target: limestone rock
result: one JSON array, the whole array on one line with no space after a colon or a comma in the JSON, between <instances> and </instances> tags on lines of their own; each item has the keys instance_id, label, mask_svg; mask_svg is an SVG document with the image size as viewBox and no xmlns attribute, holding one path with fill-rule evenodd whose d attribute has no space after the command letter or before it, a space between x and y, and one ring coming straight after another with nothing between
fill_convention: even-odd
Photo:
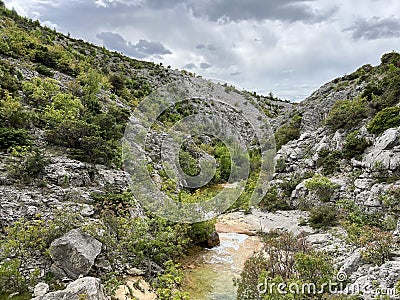
<instances>
[{"instance_id":1,"label":"limestone rock","mask_svg":"<svg viewBox=\"0 0 400 300\"><path fill-rule=\"evenodd\" d=\"M84 277L77 280L69 284L65 290L48 293L42 296L37 297L32 300L59 300L63 299L68 300L79 300L83 299L90 300L106 300L108 299L102 286L99 279L91 277Z\"/></svg>"},{"instance_id":2,"label":"limestone rock","mask_svg":"<svg viewBox=\"0 0 400 300\"><path fill-rule=\"evenodd\" d=\"M49 289L49 285L45 283L38 283L35 287L34 286L33 297L39 297L44 296L47 292L48 294Z\"/></svg>"},{"instance_id":3,"label":"limestone rock","mask_svg":"<svg viewBox=\"0 0 400 300\"><path fill-rule=\"evenodd\" d=\"M77 228L69 232L62 237L53 241L50 247L50 254L56 266L62 269L70 277L74 279L78 278L81 275L87 275L94 263L94 261L101 251L102 244L94 238L88 235L82 233Z\"/></svg>"},{"instance_id":4,"label":"limestone rock","mask_svg":"<svg viewBox=\"0 0 400 300\"><path fill-rule=\"evenodd\" d=\"M360 249L356 249L344 262L339 271L339 273L351 274L351 273L355 272L362 263L363 262Z\"/></svg>"}]
</instances>

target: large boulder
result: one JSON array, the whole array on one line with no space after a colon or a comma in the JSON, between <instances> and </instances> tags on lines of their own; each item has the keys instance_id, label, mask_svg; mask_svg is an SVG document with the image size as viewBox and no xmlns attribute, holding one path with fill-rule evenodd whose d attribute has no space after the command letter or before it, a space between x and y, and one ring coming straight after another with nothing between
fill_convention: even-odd
<instances>
[{"instance_id":1,"label":"large boulder","mask_svg":"<svg viewBox=\"0 0 400 300\"><path fill-rule=\"evenodd\" d=\"M85 277L77 280L69 284L65 290L48 293L42 296L31 299L34 300L59 300L63 299L68 300L79 300L83 299L88 300L106 300L108 299L102 286L99 279L92 277Z\"/></svg>"},{"instance_id":2,"label":"large boulder","mask_svg":"<svg viewBox=\"0 0 400 300\"><path fill-rule=\"evenodd\" d=\"M74 229L63 236L53 241L50 247L50 255L54 262L55 266L63 270L68 277L75 279L82 275L87 275L93 265L96 258L100 253L101 251L102 244L94 238L88 235L83 233L79 229Z\"/></svg>"}]
</instances>

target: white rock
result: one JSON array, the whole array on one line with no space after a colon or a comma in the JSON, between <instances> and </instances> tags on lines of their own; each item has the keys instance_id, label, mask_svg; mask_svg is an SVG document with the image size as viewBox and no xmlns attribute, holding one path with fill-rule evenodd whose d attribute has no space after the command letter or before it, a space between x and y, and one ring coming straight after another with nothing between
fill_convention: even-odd
<instances>
[{"instance_id":1,"label":"white rock","mask_svg":"<svg viewBox=\"0 0 400 300\"><path fill-rule=\"evenodd\" d=\"M45 283L38 283L35 287L34 286L33 297L39 297L44 296L47 292L48 294L49 289L49 285Z\"/></svg>"}]
</instances>

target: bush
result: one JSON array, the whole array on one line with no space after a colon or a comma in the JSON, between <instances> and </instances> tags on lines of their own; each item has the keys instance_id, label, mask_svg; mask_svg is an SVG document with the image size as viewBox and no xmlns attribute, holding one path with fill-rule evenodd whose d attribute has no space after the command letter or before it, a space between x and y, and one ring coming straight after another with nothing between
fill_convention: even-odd
<instances>
[{"instance_id":1,"label":"bush","mask_svg":"<svg viewBox=\"0 0 400 300\"><path fill-rule=\"evenodd\" d=\"M312 228L317 229L323 228L324 229L337 225L337 210L335 206L329 205L324 205L316 207L315 207L310 210L310 214L308 220L309 223Z\"/></svg>"},{"instance_id":2,"label":"bush","mask_svg":"<svg viewBox=\"0 0 400 300\"><path fill-rule=\"evenodd\" d=\"M135 206L135 202L133 196L131 192L125 192L117 194L109 192L105 193L94 193L90 196L94 199L96 212L100 215L109 214L122 217L130 217L130 210Z\"/></svg>"},{"instance_id":3,"label":"bush","mask_svg":"<svg viewBox=\"0 0 400 300\"><path fill-rule=\"evenodd\" d=\"M338 188L338 185L337 185L333 183L326 177L320 175L316 175L312 177L312 178L305 181L305 186L308 190L313 191L315 191L320 201L325 202L329 201L331 198L333 194L334 190Z\"/></svg>"},{"instance_id":4,"label":"bush","mask_svg":"<svg viewBox=\"0 0 400 300\"><path fill-rule=\"evenodd\" d=\"M47 77L52 77L54 76L54 72L52 70L41 64L40 64L36 66L35 69L39 74Z\"/></svg>"},{"instance_id":5,"label":"bush","mask_svg":"<svg viewBox=\"0 0 400 300\"><path fill-rule=\"evenodd\" d=\"M83 110L83 106L80 100L71 94L67 93L57 93L53 98L51 104L45 106L42 116L43 121L45 122L47 126L53 127L58 124L68 120L72 121L78 119L80 115Z\"/></svg>"},{"instance_id":6,"label":"bush","mask_svg":"<svg viewBox=\"0 0 400 300\"><path fill-rule=\"evenodd\" d=\"M381 111L377 113L377 114L371 121L368 125L367 128L370 133L378 134L383 133L386 129L400 126L400 107L396 106L395 107L391 107L385 108Z\"/></svg>"},{"instance_id":7,"label":"bush","mask_svg":"<svg viewBox=\"0 0 400 300\"><path fill-rule=\"evenodd\" d=\"M3 97L0 101L0 122L2 126L6 126L16 128L22 128L27 127L30 117L30 115L26 108L22 106L19 100L13 97L7 92L6 92Z\"/></svg>"},{"instance_id":8,"label":"bush","mask_svg":"<svg viewBox=\"0 0 400 300\"><path fill-rule=\"evenodd\" d=\"M85 122L81 120L65 120L47 133L47 139L49 143L57 145L62 146L73 148L79 148L81 140L85 137L94 136L98 135L99 127Z\"/></svg>"},{"instance_id":9,"label":"bush","mask_svg":"<svg viewBox=\"0 0 400 300\"><path fill-rule=\"evenodd\" d=\"M166 300L189 300L189 294L181 292L179 289L183 283L183 279L184 275L181 268L180 264L176 264L171 260L165 262L164 265L165 270L163 274L159 275L156 279L154 283L154 288L156 289L156 293L159 299Z\"/></svg>"},{"instance_id":10,"label":"bush","mask_svg":"<svg viewBox=\"0 0 400 300\"><path fill-rule=\"evenodd\" d=\"M30 145L29 133L27 130L23 129L18 129L7 127L0 127L0 150L6 150L10 148L10 147L21 146L25 146Z\"/></svg>"},{"instance_id":11,"label":"bush","mask_svg":"<svg viewBox=\"0 0 400 300\"><path fill-rule=\"evenodd\" d=\"M0 238L0 297L2 292L12 293L17 292L21 293L28 292L28 286L35 286L43 270L47 272L46 266L42 264L37 264L41 269L35 269L32 273L32 261L40 262L40 257L48 257L47 250L53 240L61 236L79 223L77 215L64 214L55 216L53 220L47 220L36 218L31 220L21 219L9 226L4 228L4 234Z\"/></svg>"},{"instance_id":12,"label":"bush","mask_svg":"<svg viewBox=\"0 0 400 300\"><path fill-rule=\"evenodd\" d=\"M379 266L390 260L392 256L392 252L396 246L394 241L393 234L389 232L382 230L376 227L365 225L359 226L361 225L352 224L352 225L345 227L347 231L349 237L349 241L356 245L358 247L362 247L364 248L361 253L363 258L368 262Z\"/></svg>"},{"instance_id":13,"label":"bush","mask_svg":"<svg viewBox=\"0 0 400 300\"><path fill-rule=\"evenodd\" d=\"M106 140L102 138L99 126L87 123L81 120L66 120L58 125L55 129L48 131L46 137L49 143L60 146L71 148L70 155L74 158L86 162L88 162L109 165L113 165L116 167L121 167L122 163L122 152L120 143L115 140Z\"/></svg>"},{"instance_id":14,"label":"bush","mask_svg":"<svg viewBox=\"0 0 400 300\"><path fill-rule=\"evenodd\" d=\"M316 299L312 289L309 294L305 293L300 294L288 287L292 284L296 284L301 288L303 284L311 284L315 286L315 291L324 291L320 295L321 299L327 298L329 292L327 283L331 280L334 274L334 270L332 266L331 258L323 252L317 252L310 249L306 244L302 235L296 236L290 233L280 233L275 231L267 234L264 240L264 247L262 251L254 254L246 263L240 277L235 283L238 286L237 299L262 299L266 300L285 299ZM278 288L279 283L279 289L283 289L286 293L280 293Z\"/></svg>"},{"instance_id":15,"label":"bush","mask_svg":"<svg viewBox=\"0 0 400 300\"><path fill-rule=\"evenodd\" d=\"M45 66L53 69L57 67L58 61L60 57L59 53L50 50L46 47L40 45L40 49L36 50L33 61L41 64Z\"/></svg>"},{"instance_id":16,"label":"bush","mask_svg":"<svg viewBox=\"0 0 400 300\"><path fill-rule=\"evenodd\" d=\"M265 195L261 201L260 200L259 206L268 211L270 211L274 212L278 210L289 210L292 208L291 207L287 202L285 198L281 197L278 196L277 188L276 187L272 187L267 190L267 191Z\"/></svg>"},{"instance_id":17,"label":"bush","mask_svg":"<svg viewBox=\"0 0 400 300\"><path fill-rule=\"evenodd\" d=\"M38 149L34 149L33 151L25 153L22 157L22 161L15 165L12 171L13 175L26 180L30 181L34 178L38 178L39 176L43 175L45 171L45 167L48 165L49 161L42 152Z\"/></svg>"},{"instance_id":18,"label":"bush","mask_svg":"<svg viewBox=\"0 0 400 300\"><path fill-rule=\"evenodd\" d=\"M53 96L54 96L60 91L60 87L56 80L47 78L43 79L35 77L28 81L22 82L22 89L26 97L28 103L34 105L32 106L38 107L43 106L50 103Z\"/></svg>"},{"instance_id":19,"label":"bush","mask_svg":"<svg viewBox=\"0 0 400 300\"><path fill-rule=\"evenodd\" d=\"M293 117L292 118L290 122L290 123L283 126L277 129L274 136L275 136L276 150L278 150L284 145L290 141L293 140L298 139L300 136L300 128L302 117L297 115Z\"/></svg>"},{"instance_id":20,"label":"bush","mask_svg":"<svg viewBox=\"0 0 400 300\"><path fill-rule=\"evenodd\" d=\"M381 63L386 65L391 64L398 66L400 66L400 54L394 51L390 53L386 53L382 55L381 59Z\"/></svg>"},{"instance_id":21,"label":"bush","mask_svg":"<svg viewBox=\"0 0 400 300\"><path fill-rule=\"evenodd\" d=\"M16 96L16 92L19 90L20 86L20 81L16 78L20 75L13 66L6 61L0 60L0 90L6 90L10 93Z\"/></svg>"},{"instance_id":22,"label":"bush","mask_svg":"<svg viewBox=\"0 0 400 300\"><path fill-rule=\"evenodd\" d=\"M322 167L321 171L323 175L328 175L340 170L340 161L342 157L342 152L338 150L336 150L330 151L329 149L323 148L325 149L322 149L318 152L317 167Z\"/></svg>"},{"instance_id":23,"label":"bush","mask_svg":"<svg viewBox=\"0 0 400 300\"><path fill-rule=\"evenodd\" d=\"M365 149L369 147L372 144L364 138L363 137L359 137L359 132L357 131L353 131L346 136L346 141L343 147L342 153L343 153L344 158L349 159L355 157L356 159L360 159L361 155L364 153Z\"/></svg>"},{"instance_id":24,"label":"bush","mask_svg":"<svg viewBox=\"0 0 400 300\"><path fill-rule=\"evenodd\" d=\"M339 100L335 102L326 120L326 124L333 130L344 129L348 130L354 128L359 125L360 121L367 117L369 112L367 104L361 99L356 99L354 100Z\"/></svg>"}]
</instances>

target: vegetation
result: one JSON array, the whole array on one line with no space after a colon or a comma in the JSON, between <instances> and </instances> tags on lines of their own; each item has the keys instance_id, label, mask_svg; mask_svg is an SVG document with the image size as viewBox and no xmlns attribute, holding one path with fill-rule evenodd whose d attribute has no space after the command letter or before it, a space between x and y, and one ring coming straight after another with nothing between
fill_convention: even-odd
<instances>
[{"instance_id":1,"label":"vegetation","mask_svg":"<svg viewBox=\"0 0 400 300\"><path fill-rule=\"evenodd\" d=\"M352 100L339 100L335 102L326 120L326 125L330 127L333 130L343 129L348 130L353 129L359 125L360 121L368 117L368 107L366 103L363 99L356 99Z\"/></svg>"},{"instance_id":2,"label":"vegetation","mask_svg":"<svg viewBox=\"0 0 400 300\"><path fill-rule=\"evenodd\" d=\"M293 140L298 139L300 136L300 128L302 117L298 115L294 115L296 116L293 116L289 123L279 128L275 133L275 137L276 149L278 150L284 145L290 141Z\"/></svg>"},{"instance_id":3,"label":"vegetation","mask_svg":"<svg viewBox=\"0 0 400 300\"><path fill-rule=\"evenodd\" d=\"M372 144L364 138L363 137L359 137L359 133L358 131L354 131L349 133L346 137L346 141L344 145L342 150L344 158L349 159L353 158L360 159L361 155L364 153L365 149L369 147Z\"/></svg>"},{"instance_id":4,"label":"vegetation","mask_svg":"<svg viewBox=\"0 0 400 300\"><path fill-rule=\"evenodd\" d=\"M274 187L269 188L266 193L262 200L260 201L259 206L264 209L268 211L272 211L273 212L279 210L287 210L291 209L291 207L287 202L285 198L286 197L279 197L277 189L274 185Z\"/></svg>"},{"instance_id":5,"label":"vegetation","mask_svg":"<svg viewBox=\"0 0 400 300\"><path fill-rule=\"evenodd\" d=\"M321 229L319 228L326 229L333 226L334 226L338 224L337 219L337 210L336 206L332 205L323 205L311 208L310 213L308 220L309 223L312 228L317 229Z\"/></svg>"},{"instance_id":6,"label":"vegetation","mask_svg":"<svg viewBox=\"0 0 400 300\"><path fill-rule=\"evenodd\" d=\"M321 167L321 171L323 175L329 175L334 173L340 170L340 161L342 157L342 152L338 150L329 151L331 150L324 148L318 152L318 154L317 167Z\"/></svg>"},{"instance_id":7,"label":"vegetation","mask_svg":"<svg viewBox=\"0 0 400 300\"><path fill-rule=\"evenodd\" d=\"M137 104L157 86L170 81L169 70L153 63L141 62L84 42L73 40L5 8L0 0L0 56L0 149L6 158L5 163L15 181L28 185L40 182L53 153L65 153L70 157L84 162L103 165L108 168L122 168L120 141L130 114ZM160 299L188 299L187 295L179 291L182 281L181 267L174 262L187 252L188 248L205 240L214 229L215 220L193 224L175 224L151 215L138 218L131 213L131 207L136 204L131 191L116 191L108 187L90 195L96 211L90 223L74 212L45 219L39 215L0 227L0 293L27 292L38 280L56 284L50 271L47 249L52 241L73 228L78 228L96 238L104 244L103 254L110 267L110 272L101 274L110 292L119 284L121 266L137 267L147 271L146 278L155 279L152 283ZM360 158L370 143L355 130L369 120L368 131L378 135L388 128L400 126L398 101L400 97L400 57L398 53L389 53L382 56L382 63L379 67L364 66L341 80L344 86L347 80L370 81L360 97L340 100L335 103L325 123L333 130L344 130L349 132L342 150L321 149L317 165L325 176L339 170L341 161ZM238 283L239 299L258 299L258 285L266 280L277 283L283 280L286 284L312 282L320 289L335 274L327 254L312 251L306 244L303 236L295 237L288 233L272 232L264 236L265 248L248 261ZM195 176L200 172L199 160L202 154L212 155L217 163L216 172L209 185L200 189L182 188L166 175L165 170L156 169L157 161L150 162L149 169L161 176L163 190L174 199L183 202L206 201L218 193L225 184L237 181L241 178L241 166L249 158L250 171L244 192L231 208L249 211L251 195L255 189L262 163L260 146L253 142L246 153L233 160L239 149L230 149L216 137L192 137L192 142L183 145L179 154L180 163L186 175ZM353 203L340 202L339 207L326 203L311 209L308 222L312 227L325 229L340 222L346 228L351 244L364 247L363 256L367 261L378 265L390 259L394 238L388 230L393 230L399 210L399 190L393 189L381 198L385 213L366 213ZM289 209L288 198L297 185L307 178L306 187L315 193L321 201L330 202L336 186L324 176L308 174L295 175L268 190L261 204L267 211ZM183 101L165 111L151 129L168 129L178 121L197 112L195 104ZM297 114L275 132L277 149L292 140L299 138L302 116ZM278 100L271 94L267 97L255 96L268 116L278 116L281 107L272 103ZM281 296L274 293L261 295L263 299L276 299ZM226 86L226 91L239 93L253 100L248 94ZM283 299L300 299L289 292ZM284 161L279 161L278 170L285 170ZM29 268L32 261L37 261L37 270ZM312 295L304 295L304 299L311 299ZM42 181L44 194L46 184Z\"/></svg>"},{"instance_id":8,"label":"vegetation","mask_svg":"<svg viewBox=\"0 0 400 300\"><path fill-rule=\"evenodd\" d=\"M383 133L386 129L400 126L400 107L396 106L394 107L388 107L377 113L377 114L371 121L368 125L368 131L372 133L378 134Z\"/></svg>"},{"instance_id":9,"label":"vegetation","mask_svg":"<svg viewBox=\"0 0 400 300\"><path fill-rule=\"evenodd\" d=\"M395 246L393 235L390 231L393 230L393 225L387 222L382 213L369 213L365 212L353 202L349 201L341 201L340 205L344 212L341 223L348 233L348 241L353 244L359 247L364 247L362 254L365 260L375 265L381 265L391 259L391 254Z\"/></svg>"},{"instance_id":10,"label":"vegetation","mask_svg":"<svg viewBox=\"0 0 400 300\"><path fill-rule=\"evenodd\" d=\"M339 186L333 183L326 177L317 174L317 175L313 176L312 178L305 181L305 186L308 190L313 191L315 192L319 200L323 202L327 202L330 201L332 196L334 192L338 187Z\"/></svg>"},{"instance_id":11,"label":"vegetation","mask_svg":"<svg viewBox=\"0 0 400 300\"><path fill-rule=\"evenodd\" d=\"M290 233L273 231L266 234L263 239L264 243L264 250L255 254L245 263L244 269L236 283L238 287L238 299L324 299L329 293L328 289L323 287L331 280L333 280L334 271L329 256L322 252L316 252L309 247L306 243L303 236L295 236ZM316 295L311 288L308 293L295 292L297 290L289 287L297 286L301 292L305 283L312 287L317 291L324 291L320 295ZM281 284L279 290L277 284ZM283 293L279 291L283 289Z\"/></svg>"}]
</instances>

